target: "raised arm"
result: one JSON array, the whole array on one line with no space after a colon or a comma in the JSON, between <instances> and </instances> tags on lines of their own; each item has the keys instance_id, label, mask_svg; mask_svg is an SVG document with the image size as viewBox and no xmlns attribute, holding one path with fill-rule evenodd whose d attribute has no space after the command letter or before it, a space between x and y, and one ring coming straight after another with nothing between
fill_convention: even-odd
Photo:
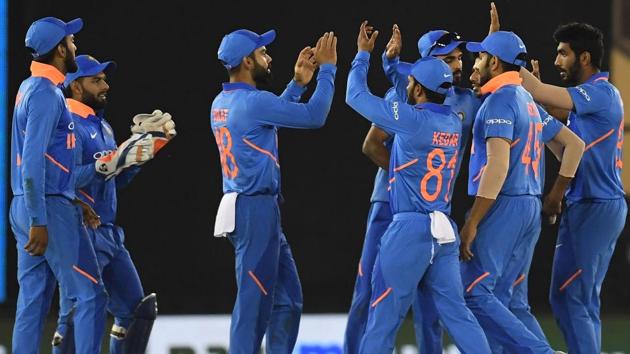
<instances>
[{"instance_id":1,"label":"raised arm","mask_svg":"<svg viewBox=\"0 0 630 354\"><path fill-rule=\"evenodd\" d=\"M317 86L309 101L305 103L292 102L262 90L252 98L253 106L257 109L256 113L261 123L282 127L297 128L319 128L325 123L333 98L337 56L336 49L337 39L331 31L320 38L315 49L315 60L319 66L319 72L317 76Z\"/></svg>"}]
</instances>

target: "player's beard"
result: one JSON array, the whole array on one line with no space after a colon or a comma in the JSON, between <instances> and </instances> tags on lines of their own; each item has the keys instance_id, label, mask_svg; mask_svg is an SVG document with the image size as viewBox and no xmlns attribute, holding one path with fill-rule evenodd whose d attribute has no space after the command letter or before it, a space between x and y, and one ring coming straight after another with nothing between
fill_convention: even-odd
<instances>
[{"instance_id":1,"label":"player's beard","mask_svg":"<svg viewBox=\"0 0 630 354\"><path fill-rule=\"evenodd\" d=\"M78 70L78 66L75 59L75 57L73 54L72 56L68 55L64 60L64 65L65 63L67 73L74 73Z\"/></svg>"},{"instance_id":2,"label":"player's beard","mask_svg":"<svg viewBox=\"0 0 630 354\"><path fill-rule=\"evenodd\" d=\"M258 88L267 88L270 86L273 79L273 76L270 68L265 68L257 62L255 60L254 63L253 79Z\"/></svg>"},{"instance_id":3,"label":"player's beard","mask_svg":"<svg viewBox=\"0 0 630 354\"><path fill-rule=\"evenodd\" d=\"M452 73L453 77L453 80L452 85L455 86L460 87L460 85L462 81L462 70L458 69Z\"/></svg>"},{"instance_id":4,"label":"player's beard","mask_svg":"<svg viewBox=\"0 0 630 354\"><path fill-rule=\"evenodd\" d=\"M480 88L484 86L491 79L490 70L490 59L487 59L486 63L482 70L480 70L479 75L480 73L479 80L479 86Z\"/></svg>"},{"instance_id":5,"label":"player's beard","mask_svg":"<svg viewBox=\"0 0 630 354\"><path fill-rule=\"evenodd\" d=\"M85 90L84 90L82 94L81 101L83 103L90 107L95 111L98 111L104 109L107 103L107 99L105 98L100 98L97 96L103 93L103 92L97 94L93 94Z\"/></svg>"},{"instance_id":6,"label":"player's beard","mask_svg":"<svg viewBox=\"0 0 630 354\"><path fill-rule=\"evenodd\" d=\"M582 75L582 70L579 61L575 60L571 66L566 70L559 68L557 68L561 73L564 72L566 76L561 76L562 81L569 86L575 86L579 84L579 79Z\"/></svg>"}]
</instances>

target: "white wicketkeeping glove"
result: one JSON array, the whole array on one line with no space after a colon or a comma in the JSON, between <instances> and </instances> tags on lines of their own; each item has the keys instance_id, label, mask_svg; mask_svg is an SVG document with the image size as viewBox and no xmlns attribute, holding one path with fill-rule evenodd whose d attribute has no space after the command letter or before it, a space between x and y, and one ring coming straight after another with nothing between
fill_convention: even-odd
<instances>
[{"instance_id":1,"label":"white wicketkeeping glove","mask_svg":"<svg viewBox=\"0 0 630 354\"><path fill-rule=\"evenodd\" d=\"M107 180L121 173L123 169L135 165L141 165L154 157L154 143L151 134L135 134L119 146L116 151L106 156L99 159L95 162L95 168L98 173L104 176Z\"/></svg>"},{"instance_id":2,"label":"white wicketkeeping glove","mask_svg":"<svg viewBox=\"0 0 630 354\"><path fill-rule=\"evenodd\" d=\"M162 112L159 110L155 110L150 114L139 114L133 117L134 124L131 128L131 132L134 134L139 134L148 133L152 135L154 143L154 153L156 153L174 137L177 133L175 129L175 124L170 114L166 112Z\"/></svg>"}]
</instances>

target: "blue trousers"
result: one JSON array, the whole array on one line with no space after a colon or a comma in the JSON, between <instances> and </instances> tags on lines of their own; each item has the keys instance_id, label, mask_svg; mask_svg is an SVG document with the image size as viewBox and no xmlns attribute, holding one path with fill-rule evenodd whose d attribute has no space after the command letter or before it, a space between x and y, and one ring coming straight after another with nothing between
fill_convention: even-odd
<instances>
[{"instance_id":1,"label":"blue trousers","mask_svg":"<svg viewBox=\"0 0 630 354\"><path fill-rule=\"evenodd\" d=\"M490 349L483 332L477 321L464 302L459 266L459 242L439 245L430 233L430 219L428 215L417 213L399 213L394 215L392 222L383 236L372 276L372 294L366 331L361 342L360 353L376 353L391 354L394 348L397 332L415 298L418 286L423 283L430 289L439 317L461 352L465 354L480 353L490 353Z\"/></svg>"},{"instance_id":2,"label":"blue trousers","mask_svg":"<svg viewBox=\"0 0 630 354\"><path fill-rule=\"evenodd\" d=\"M291 353L296 341L303 304L302 291L295 263L289 246L280 226L280 215L276 197L267 195L249 196L239 195L236 204L236 226L234 232L228 236L235 249L236 276L238 291L231 322L229 353L234 354L258 354L263 337L266 333L266 352L271 353Z\"/></svg>"},{"instance_id":3,"label":"blue trousers","mask_svg":"<svg viewBox=\"0 0 630 354\"><path fill-rule=\"evenodd\" d=\"M507 279L517 278L514 282L500 280L495 288L495 293L500 302L505 306L538 338L548 343L548 341L539 323L535 317L531 312L531 308L528 301L528 276L536 244L539 238L540 232L540 224L537 231L532 231L533 236L528 244L526 241L523 246L527 247L525 259L512 258L509 263L503 277ZM489 340L494 354L505 353L503 348L495 341Z\"/></svg>"},{"instance_id":4,"label":"blue trousers","mask_svg":"<svg viewBox=\"0 0 630 354\"><path fill-rule=\"evenodd\" d=\"M44 255L35 257L28 254L23 248L28 241L30 226L23 196L17 196L12 199L10 214L10 223L15 236L18 256L18 282L20 287L18 295L16 318L13 333L13 354L38 353L43 328L57 282L65 289L66 294L76 302L75 325L76 348L78 353L100 354L101 340L104 328L107 297L98 267L94 250L83 225L81 209L62 196L46 196L48 246Z\"/></svg>"},{"instance_id":5,"label":"blue trousers","mask_svg":"<svg viewBox=\"0 0 630 354\"><path fill-rule=\"evenodd\" d=\"M344 353L349 354L358 354L360 343L366 327L370 300L372 294L371 287L372 272L382 237L392 220L392 216L389 203L385 202L373 202L370 207L368 216L367 227L360 261L351 305L348 315L348 320L344 340Z\"/></svg>"},{"instance_id":6,"label":"blue trousers","mask_svg":"<svg viewBox=\"0 0 630 354\"><path fill-rule=\"evenodd\" d=\"M571 354L592 353L601 353L600 290L618 238L625 224L627 212L627 206L624 198L610 200L572 202L563 212L554 256L550 294L550 300L555 318L561 329Z\"/></svg>"},{"instance_id":7,"label":"blue trousers","mask_svg":"<svg viewBox=\"0 0 630 354\"><path fill-rule=\"evenodd\" d=\"M479 225L476 238L472 245L473 259L468 262L463 262L461 268L467 305L475 315L485 332L490 342L502 346L507 352L516 354L527 353L546 354L553 353L547 342L539 338L529 330L521 320L504 304L507 300L503 294L517 281L519 271L523 270L531 248L540 232L540 219L541 205L539 198L535 196L506 196L500 195L488 213Z\"/></svg>"},{"instance_id":8,"label":"blue trousers","mask_svg":"<svg viewBox=\"0 0 630 354\"><path fill-rule=\"evenodd\" d=\"M104 284L109 296L108 310L114 317L116 325L128 329L130 324L133 319L135 310L144 295L144 291L139 276L128 251L124 244L125 236L123 230L118 226L107 224L94 229L88 228L88 233L93 244ZM71 311L74 306L74 301L66 295L64 291L60 291L60 307L57 332L65 336L67 325ZM122 341L111 336L110 341L110 353L115 354L122 352Z\"/></svg>"}]
</instances>

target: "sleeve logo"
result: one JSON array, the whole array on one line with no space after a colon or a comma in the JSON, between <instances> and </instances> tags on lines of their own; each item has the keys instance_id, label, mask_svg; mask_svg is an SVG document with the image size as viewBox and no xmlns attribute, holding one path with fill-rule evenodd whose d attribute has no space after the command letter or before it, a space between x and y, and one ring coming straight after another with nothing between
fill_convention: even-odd
<instances>
[{"instance_id":1,"label":"sleeve logo","mask_svg":"<svg viewBox=\"0 0 630 354\"><path fill-rule=\"evenodd\" d=\"M497 124L501 124L512 125L512 123L511 121L506 119L495 118L493 119L488 119L486 120L486 124L491 125Z\"/></svg>"},{"instance_id":2,"label":"sleeve logo","mask_svg":"<svg viewBox=\"0 0 630 354\"><path fill-rule=\"evenodd\" d=\"M588 101L590 102L591 100L591 98L583 87L577 86L576 88L579 93Z\"/></svg>"}]
</instances>

